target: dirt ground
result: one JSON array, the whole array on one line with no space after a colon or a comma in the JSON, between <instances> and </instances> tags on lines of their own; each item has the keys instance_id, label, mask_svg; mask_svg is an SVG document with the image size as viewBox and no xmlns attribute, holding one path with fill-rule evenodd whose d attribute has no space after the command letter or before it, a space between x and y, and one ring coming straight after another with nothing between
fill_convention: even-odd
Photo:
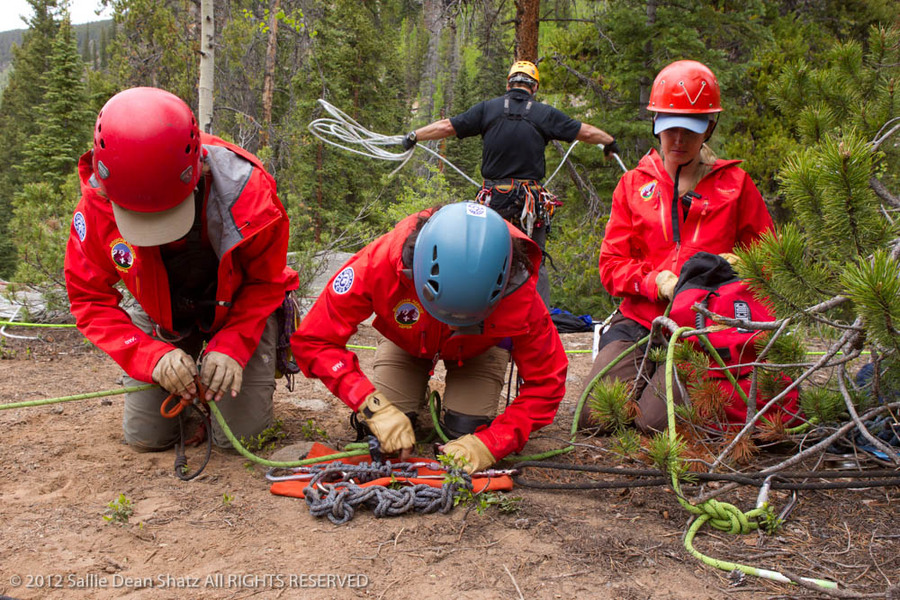
<instances>
[{"instance_id":1,"label":"dirt ground","mask_svg":"<svg viewBox=\"0 0 900 600\"><path fill-rule=\"evenodd\" d=\"M199 479L183 483L173 475L173 453L136 454L121 442L122 396L38 407L0 411L0 593L15 598L324 598L425 599L442 597L472 599L759 599L824 597L820 593L752 577L740 578L699 563L683 548L682 537L688 517L667 487L565 492L518 487L509 495L520 498L517 512L505 513L494 507L481 514L460 506L448 513L377 519L363 508L350 523L338 526L311 516L303 500L270 495L262 468L250 465L240 456L217 450ZM697 549L713 557L840 582L842 589L883 598L900 597L900 489L804 491L778 534L730 535L704 528L694 541ZM45 341L0 339L0 404L118 388L121 369L72 330L41 331ZM338 447L353 440L347 409L318 383L299 378L293 393L279 383L274 405L287 437L278 443L280 448L314 438ZM570 354L569 390L554 424L535 434L525 453L559 447L567 436L578 393L590 366L590 354ZM613 466L622 462L608 452L609 438L586 439L564 461ZM106 522L102 517L121 494L131 501L134 512L124 525ZM756 489L742 489L721 498L746 510L755 505ZM590 350L591 334L563 334L566 350ZM364 327L352 343L373 345L373 330ZM777 512L789 501L788 492L773 492L771 499ZM370 367L374 352L358 350L364 370ZM545 474L532 476L579 478L579 473Z\"/></svg>"}]
</instances>

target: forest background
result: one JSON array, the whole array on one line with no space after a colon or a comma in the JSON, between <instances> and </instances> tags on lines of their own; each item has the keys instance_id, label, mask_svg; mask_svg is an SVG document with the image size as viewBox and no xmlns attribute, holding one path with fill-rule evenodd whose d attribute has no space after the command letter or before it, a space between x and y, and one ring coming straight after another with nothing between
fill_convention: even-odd
<instances>
[{"instance_id":1,"label":"forest background","mask_svg":"<svg viewBox=\"0 0 900 600\"><path fill-rule=\"evenodd\" d=\"M441 202L474 198L477 188L423 152L390 177L398 163L365 159L322 143L306 127L325 113L317 100L323 98L372 131L395 136L504 92L507 67L522 54L515 26L526 8L540 14L536 59L542 76L539 99L615 135L629 168L654 145L646 103L654 73L673 60L689 58L707 63L719 77L725 109L710 145L723 158L741 158L779 224L811 230L814 223L793 198L799 187L822 200L802 172L819 170L823 156L810 154L816 147L855 148L864 156L862 188L848 193L881 208L874 247L887 246L897 230L889 212L896 209L900 159L896 133L900 6L892 0L749 1L419 0L352 1L348 0L215 0L215 75L212 132L257 153L277 179L280 196L292 219L290 250L307 282L314 276L314 256L323 251L355 251L415 209ZM196 109L201 35L199 0L107 0L115 19L73 32L62 0L28 0L35 10L0 84L0 278L42 288L51 308L66 309L61 270L72 210L79 197L76 161L91 145L93 123L98 110L116 91L136 85L156 85L178 94ZM566 203L557 213L548 247L554 265L552 305L604 317L615 304L600 285L596 263L613 189L622 173L615 161L605 161L599 148L579 144L550 187ZM432 146L473 179L480 180L480 139L448 139ZM567 148L555 142L548 149L548 174L554 171ZM845 245L845 231L834 237ZM872 248L855 249L868 257Z\"/></svg>"}]
</instances>

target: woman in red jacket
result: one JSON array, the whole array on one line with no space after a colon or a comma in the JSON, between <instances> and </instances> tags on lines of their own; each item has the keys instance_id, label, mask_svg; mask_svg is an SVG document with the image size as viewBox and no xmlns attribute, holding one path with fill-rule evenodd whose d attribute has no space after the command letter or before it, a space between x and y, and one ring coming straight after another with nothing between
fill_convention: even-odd
<instances>
[{"instance_id":1,"label":"woman in red jacket","mask_svg":"<svg viewBox=\"0 0 900 600\"><path fill-rule=\"evenodd\" d=\"M125 384L135 386L152 381L163 387L126 394L122 421L127 444L147 452L171 447L178 439L178 420L163 418L159 407L170 392L190 399L196 392L194 378L198 375L237 436L252 437L271 425L275 379L276 311L298 283L297 273L286 267L288 217L276 194L275 181L252 154L223 140L200 133L191 109L180 98L161 89L141 87L125 90L112 97L97 115L93 149L79 159L82 198L74 212L65 261L65 277L72 312L81 332L126 370ZM220 446L231 446L215 422L211 439ZM120 281L135 299L126 311L118 285ZM199 373L195 363L203 350Z\"/></svg>"},{"instance_id":2,"label":"woman in red jacket","mask_svg":"<svg viewBox=\"0 0 900 600\"><path fill-rule=\"evenodd\" d=\"M735 262L734 247L749 245L774 226L764 201L748 174L737 166L741 161L717 159L705 143L711 137L721 108L719 84L711 70L697 61L683 60L672 63L660 71L653 84L648 109L654 113L653 130L660 143L659 152L652 150L634 168L623 176L614 193L611 212L599 258L599 270L604 287L609 293L622 299L618 312L601 338L600 349L587 382L635 342L647 335L653 319L665 313L683 263L700 250L718 255ZM634 424L643 431L664 429L666 420L664 370L647 361L645 375L635 392L640 410ZM614 366L605 376L629 383L634 382L645 351L637 349ZM579 416L582 428L593 425L587 405Z\"/></svg>"},{"instance_id":3,"label":"woman in red jacket","mask_svg":"<svg viewBox=\"0 0 900 600\"><path fill-rule=\"evenodd\" d=\"M536 276L541 257L539 247L490 208L474 203L460 203L406 217L391 231L355 254L330 281L293 336L291 349L305 376L319 379L364 421L381 443L384 452L407 451L415 442L411 419L425 402L428 381L438 360L442 359L447 370L442 416L445 431L455 439L444 446L443 453L465 459L469 472L482 470L512 452L520 451L533 431L552 422L565 391L567 359L548 312L536 290ZM374 311L374 328L383 336L378 345L372 382L361 370L356 355L345 347L348 340ZM510 353L523 381L516 399L495 417Z\"/></svg>"}]
</instances>

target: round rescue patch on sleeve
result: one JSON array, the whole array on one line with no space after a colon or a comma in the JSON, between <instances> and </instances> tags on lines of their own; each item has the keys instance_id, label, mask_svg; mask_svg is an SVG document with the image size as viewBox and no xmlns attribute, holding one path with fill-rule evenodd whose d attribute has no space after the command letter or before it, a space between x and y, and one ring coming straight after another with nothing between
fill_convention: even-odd
<instances>
[{"instance_id":1,"label":"round rescue patch on sleeve","mask_svg":"<svg viewBox=\"0 0 900 600\"><path fill-rule=\"evenodd\" d=\"M353 267L348 266L338 273L335 277L332 283L332 287L335 293L340 294L344 294L350 290L354 281L355 275Z\"/></svg>"},{"instance_id":2,"label":"round rescue patch on sleeve","mask_svg":"<svg viewBox=\"0 0 900 600\"><path fill-rule=\"evenodd\" d=\"M84 242L86 235L86 221L84 215L79 211L74 214L73 219L73 226L81 242Z\"/></svg>"}]
</instances>

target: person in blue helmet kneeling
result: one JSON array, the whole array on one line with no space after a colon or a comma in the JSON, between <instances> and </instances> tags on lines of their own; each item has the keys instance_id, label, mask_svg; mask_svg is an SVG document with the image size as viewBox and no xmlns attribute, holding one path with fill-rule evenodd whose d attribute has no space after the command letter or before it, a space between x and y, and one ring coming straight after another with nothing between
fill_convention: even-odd
<instances>
[{"instance_id":1,"label":"person in blue helmet kneeling","mask_svg":"<svg viewBox=\"0 0 900 600\"><path fill-rule=\"evenodd\" d=\"M441 428L453 439L442 447L442 453L462 459L468 473L483 470L509 454L521 450L532 432L552 422L564 392L568 361L547 309L535 288L542 253L536 244L487 206L465 202L429 209L405 218L391 231L359 251L334 275L292 337L292 350L305 376L319 379L355 412L378 439L385 453L400 452L404 458L415 443L413 423L425 403L429 379L439 359L447 370ZM380 333L372 379L362 372L357 356L345 346L360 324L374 313L373 327ZM500 396L510 355L522 380L517 397L498 415Z\"/></svg>"}]
</instances>

